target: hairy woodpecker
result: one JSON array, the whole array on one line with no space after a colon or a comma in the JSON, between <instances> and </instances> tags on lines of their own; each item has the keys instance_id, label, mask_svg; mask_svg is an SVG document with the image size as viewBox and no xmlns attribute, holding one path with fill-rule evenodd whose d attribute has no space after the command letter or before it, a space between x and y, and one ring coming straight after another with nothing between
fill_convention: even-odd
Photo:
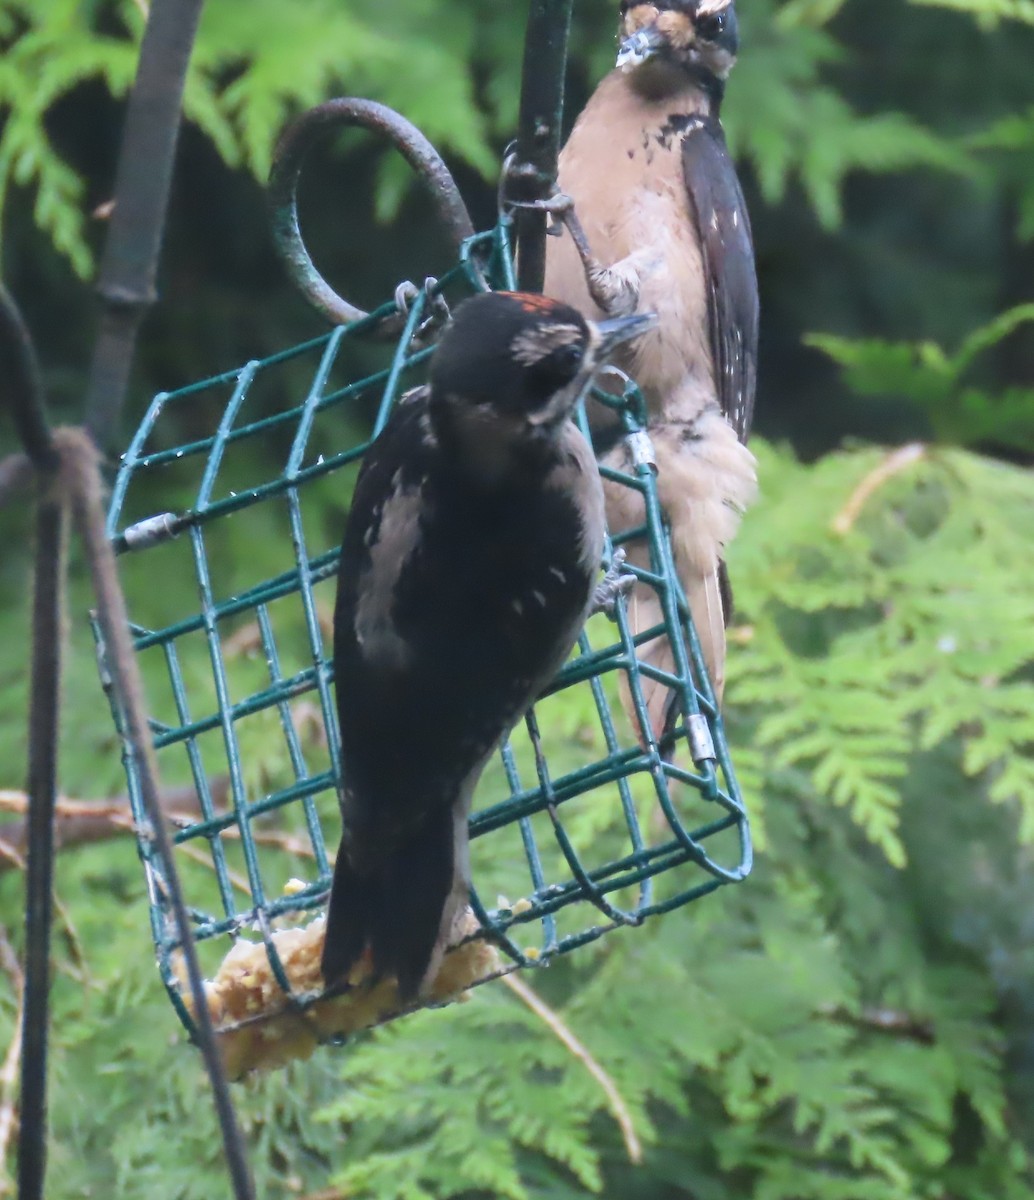
<instances>
[{"instance_id":1,"label":"hairy woodpecker","mask_svg":"<svg viewBox=\"0 0 1034 1200\"><path fill-rule=\"evenodd\" d=\"M658 319L655 329L624 350L615 363L634 377L643 391L657 467L659 496L670 525L677 571L692 612L718 699L724 683L725 631L731 600L722 557L756 491L755 460L745 445L754 405L759 312L754 256L747 211L719 120L720 101L739 44L732 0L624 0L621 6L620 47L616 67L600 83L575 125L560 158L559 186L572 200L585 240L564 236L550 241L545 290L591 316L652 310ZM615 484L606 484L607 519L612 533L643 524L639 493ZM630 616L637 633L653 627L663 619L655 594L642 584L631 595ZM666 686L643 679L653 733L659 739L672 715ZM629 470L624 444L608 444L605 429L595 441L605 463ZM663 669L673 669L667 640L659 637L641 649L640 655ZM630 547L630 560L647 566L645 547Z\"/></svg>"},{"instance_id":2,"label":"hairy woodpecker","mask_svg":"<svg viewBox=\"0 0 1034 1200\"><path fill-rule=\"evenodd\" d=\"M652 316L625 316L595 323L567 305L534 294L488 293L460 304L431 360L428 384L404 396L363 461L343 538L334 621L334 661L342 756L341 804L344 828L330 896L322 970L328 986L342 981L367 951L375 978L394 976L404 1003L432 982L470 892L467 816L477 780L494 750L563 664L592 608L613 595L614 578L597 587L604 542L604 503L596 460L569 416L607 350L652 325Z\"/></svg>"}]
</instances>

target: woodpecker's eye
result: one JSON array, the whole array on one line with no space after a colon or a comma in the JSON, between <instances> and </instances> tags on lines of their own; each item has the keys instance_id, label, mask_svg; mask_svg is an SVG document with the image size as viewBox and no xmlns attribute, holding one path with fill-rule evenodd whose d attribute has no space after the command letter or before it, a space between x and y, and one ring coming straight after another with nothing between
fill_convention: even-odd
<instances>
[{"instance_id":1,"label":"woodpecker's eye","mask_svg":"<svg viewBox=\"0 0 1034 1200\"><path fill-rule=\"evenodd\" d=\"M577 375L583 356L581 346L568 344L556 348L534 363L528 365L527 370L533 389L545 398L568 383Z\"/></svg>"},{"instance_id":2,"label":"woodpecker's eye","mask_svg":"<svg viewBox=\"0 0 1034 1200\"><path fill-rule=\"evenodd\" d=\"M549 356L552 364L557 373L569 378L574 376L577 372L582 360L582 351L580 345L568 344L557 349Z\"/></svg>"},{"instance_id":3,"label":"woodpecker's eye","mask_svg":"<svg viewBox=\"0 0 1034 1200\"><path fill-rule=\"evenodd\" d=\"M727 23L727 14L723 11L704 14L698 16L695 23L697 35L705 41L717 41L725 31Z\"/></svg>"}]
</instances>

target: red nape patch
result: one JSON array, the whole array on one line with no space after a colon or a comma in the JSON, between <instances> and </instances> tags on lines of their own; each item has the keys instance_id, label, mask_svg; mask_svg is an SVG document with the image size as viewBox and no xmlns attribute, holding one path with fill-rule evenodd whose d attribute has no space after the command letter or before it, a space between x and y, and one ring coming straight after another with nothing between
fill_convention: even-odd
<instances>
[{"instance_id":1,"label":"red nape patch","mask_svg":"<svg viewBox=\"0 0 1034 1200\"><path fill-rule=\"evenodd\" d=\"M559 302L543 295L532 293L512 292L507 294L519 303L523 311L530 313L554 311L559 306Z\"/></svg>"}]
</instances>

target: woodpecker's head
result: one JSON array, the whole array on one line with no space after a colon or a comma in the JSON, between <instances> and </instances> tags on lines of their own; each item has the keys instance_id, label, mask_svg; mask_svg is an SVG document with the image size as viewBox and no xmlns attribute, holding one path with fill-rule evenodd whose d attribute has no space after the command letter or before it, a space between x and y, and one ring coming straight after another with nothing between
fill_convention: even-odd
<instances>
[{"instance_id":1,"label":"woodpecker's head","mask_svg":"<svg viewBox=\"0 0 1034 1200\"><path fill-rule=\"evenodd\" d=\"M552 438L570 415L595 372L613 347L653 326L653 316L640 314L593 323L566 304L535 294L495 292L478 295L459 305L432 359L430 370L432 405L450 425L471 434L472 450L478 451L473 438L490 430L495 441L500 435L513 440Z\"/></svg>"},{"instance_id":2,"label":"woodpecker's head","mask_svg":"<svg viewBox=\"0 0 1034 1200\"><path fill-rule=\"evenodd\" d=\"M654 0L650 3L641 3L636 0L621 0L620 46L616 66L627 71L633 71L649 62L679 67L724 81L735 62L738 46L738 26L733 0Z\"/></svg>"}]
</instances>

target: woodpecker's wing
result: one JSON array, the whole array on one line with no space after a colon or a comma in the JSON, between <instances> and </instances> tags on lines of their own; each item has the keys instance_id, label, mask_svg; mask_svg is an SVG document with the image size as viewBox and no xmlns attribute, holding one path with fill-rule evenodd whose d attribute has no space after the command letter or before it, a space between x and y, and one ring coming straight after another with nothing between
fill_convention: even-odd
<instances>
[{"instance_id":1,"label":"woodpecker's wing","mask_svg":"<svg viewBox=\"0 0 1034 1200\"><path fill-rule=\"evenodd\" d=\"M556 469L524 470L512 487L492 490L471 484L434 434L425 390L399 405L363 461L343 541L335 613L334 658L341 744L343 841L335 869L322 965L327 981L342 979L368 946L376 975L394 975L404 998L412 997L436 969L468 886L466 807L488 755L561 663L581 626L602 550L602 523L589 551L579 554L589 508L573 490L554 487L565 464L559 446ZM599 489L588 447L583 442L585 462L575 473Z\"/></svg>"},{"instance_id":2,"label":"woodpecker's wing","mask_svg":"<svg viewBox=\"0 0 1034 1200\"><path fill-rule=\"evenodd\" d=\"M745 442L751 426L755 394L759 316L759 302L754 254L748 215L740 186L718 119L700 115L688 127L682 143L683 173L692 212L698 226L708 298L710 337L719 403L723 412L741 440Z\"/></svg>"},{"instance_id":3,"label":"woodpecker's wing","mask_svg":"<svg viewBox=\"0 0 1034 1200\"><path fill-rule=\"evenodd\" d=\"M427 419L426 393L398 407L363 462L343 543L335 615L334 650L347 826L354 846L371 863L388 853L394 838L432 807L447 811L458 798L467 779L549 678L573 643L598 567L599 550L594 547L591 564L570 560L582 537L583 519L576 500L531 474L498 493L471 487L436 440Z\"/></svg>"}]
</instances>

